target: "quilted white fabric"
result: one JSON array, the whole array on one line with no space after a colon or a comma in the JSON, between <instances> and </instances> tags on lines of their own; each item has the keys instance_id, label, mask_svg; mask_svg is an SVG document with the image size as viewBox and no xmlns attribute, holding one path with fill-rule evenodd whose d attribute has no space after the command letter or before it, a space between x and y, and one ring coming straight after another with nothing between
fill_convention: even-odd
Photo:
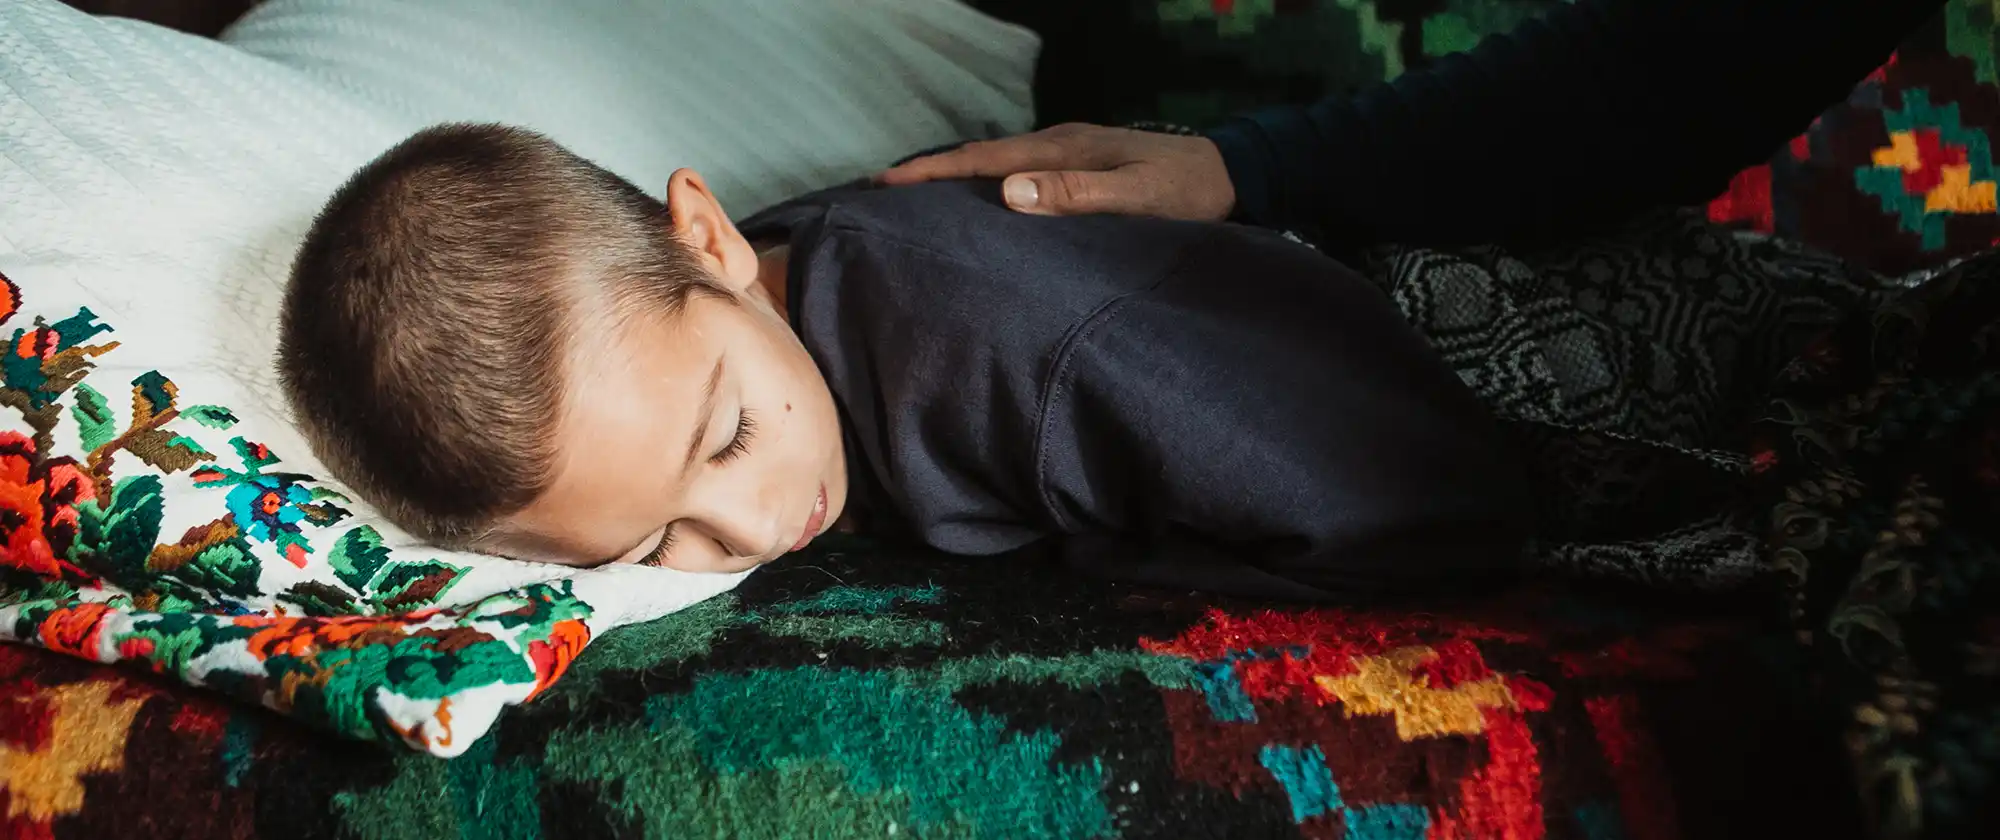
<instances>
[{"instance_id":1,"label":"quilted white fabric","mask_svg":"<svg viewBox=\"0 0 2000 840\"><path fill-rule=\"evenodd\" d=\"M111 431L139 422L138 384L156 372L174 384L179 407L224 406L236 421L227 427L178 422L179 446L247 476L256 451L280 459L270 470L326 477L289 423L271 369L278 302L292 255L317 206L352 169L421 126L448 120L499 120L538 128L657 194L674 167L695 165L737 213L869 171L905 153L955 140L1028 128L1034 37L945 0L429 0L273 0L215 42L125 20L91 18L52 0L0 0L0 273L19 287L19 308L0 329L17 340L86 309L112 331L91 340L120 342L88 375L109 408L64 406L48 457L86 459ZM299 611L283 594L316 584L368 598L353 569L328 569L329 547L373 528L387 556L434 561L464 570L430 607L476 604L531 584L560 580L589 609L589 632L659 616L732 587L740 578L627 567L581 572L436 551L415 545L351 497L336 521L295 523L310 549L247 535L262 574L255 595L227 597L230 608L277 616ZM463 751L502 709L545 685L489 685L445 699L380 690L366 695L377 727L442 756ZM212 524L236 503L231 487L183 470L159 469L161 546ZM257 670L240 640L176 665L187 681ZM113 605L129 627L143 625L147 601L106 583L77 597ZM136 655L108 634L75 651L108 662ZM0 636L33 640L20 605L0 606ZM0 430L29 434L33 425L21 406L0 407ZM121 453L103 488L153 467ZM3 542L0 566L28 562ZM341 494L338 483L314 480L312 493ZM534 663L545 678L552 657L545 644ZM283 710L288 701L269 693L261 701Z\"/></svg>"}]
</instances>

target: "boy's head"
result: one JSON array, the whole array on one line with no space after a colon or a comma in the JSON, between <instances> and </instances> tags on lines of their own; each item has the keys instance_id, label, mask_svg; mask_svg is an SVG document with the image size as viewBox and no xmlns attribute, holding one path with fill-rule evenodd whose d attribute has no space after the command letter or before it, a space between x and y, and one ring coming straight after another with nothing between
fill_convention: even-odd
<instances>
[{"instance_id":1,"label":"boy's head","mask_svg":"<svg viewBox=\"0 0 2000 840\"><path fill-rule=\"evenodd\" d=\"M278 365L297 421L323 463L399 526L436 544L572 565L640 561L699 571L743 570L795 548L833 522L845 502L846 476L836 411L826 385L773 298L783 290L783 260L766 258L745 241L697 174L674 172L665 206L618 177L530 131L485 125L448 125L422 131L364 167L334 195L312 226L295 264L283 309Z\"/></svg>"}]
</instances>

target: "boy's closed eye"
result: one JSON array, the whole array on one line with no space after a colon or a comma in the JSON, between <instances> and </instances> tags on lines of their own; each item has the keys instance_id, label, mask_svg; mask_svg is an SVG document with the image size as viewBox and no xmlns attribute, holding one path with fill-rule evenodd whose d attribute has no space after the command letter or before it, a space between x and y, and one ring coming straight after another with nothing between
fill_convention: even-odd
<instances>
[{"instance_id":1,"label":"boy's closed eye","mask_svg":"<svg viewBox=\"0 0 2000 840\"><path fill-rule=\"evenodd\" d=\"M734 433L722 448L706 459L710 465L723 466L747 453L756 431L756 420L751 410L746 407L740 410ZM638 565L653 566L657 567L663 565L675 542L674 525L670 524L662 529L660 539L654 548L638 561Z\"/></svg>"}]
</instances>

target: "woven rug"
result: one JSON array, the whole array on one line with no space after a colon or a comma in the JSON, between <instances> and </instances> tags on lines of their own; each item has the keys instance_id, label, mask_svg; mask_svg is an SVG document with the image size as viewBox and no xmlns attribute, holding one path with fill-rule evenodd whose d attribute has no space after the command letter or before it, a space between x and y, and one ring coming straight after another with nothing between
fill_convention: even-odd
<instances>
[{"instance_id":1,"label":"woven rug","mask_svg":"<svg viewBox=\"0 0 2000 840\"><path fill-rule=\"evenodd\" d=\"M1439 837L1767 837L1782 829L1850 827L1825 741L1797 699L1791 641L1729 614L1670 613L1603 594L1529 589L1492 602L1375 611L1285 610L1135 590L1075 578L1035 555L970 562L903 554L851 540L761 571L736 592L663 620L607 635L576 659L569 677L452 762L323 736L259 710L33 649L0 646L0 838L300 838L829 837L1293 837L1377 839Z\"/></svg>"}]
</instances>

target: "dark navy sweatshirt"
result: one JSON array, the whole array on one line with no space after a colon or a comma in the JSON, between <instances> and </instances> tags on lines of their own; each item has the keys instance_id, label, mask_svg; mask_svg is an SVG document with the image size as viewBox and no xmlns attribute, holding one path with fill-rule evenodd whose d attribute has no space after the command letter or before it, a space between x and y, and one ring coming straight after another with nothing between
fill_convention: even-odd
<instances>
[{"instance_id":1,"label":"dark navy sweatshirt","mask_svg":"<svg viewBox=\"0 0 2000 840\"><path fill-rule=\"evenodd\" d=\"M1329 257L1275 234L1246 226L1104 216L1048 218L1009 212L992 181L935 183L893 189L837 188L780 205L741 223L748 238L791 243L788 304L793 326L820 367L842 411L853 495L870 524L958 555L992 555L1039 542L1064 552L1076 567L1130 581L1276 598L1344 598L1484 582L1515 568L1526 528L1525 479L1494 421L1378 288Z\"/></svg>"}]
</instances>

